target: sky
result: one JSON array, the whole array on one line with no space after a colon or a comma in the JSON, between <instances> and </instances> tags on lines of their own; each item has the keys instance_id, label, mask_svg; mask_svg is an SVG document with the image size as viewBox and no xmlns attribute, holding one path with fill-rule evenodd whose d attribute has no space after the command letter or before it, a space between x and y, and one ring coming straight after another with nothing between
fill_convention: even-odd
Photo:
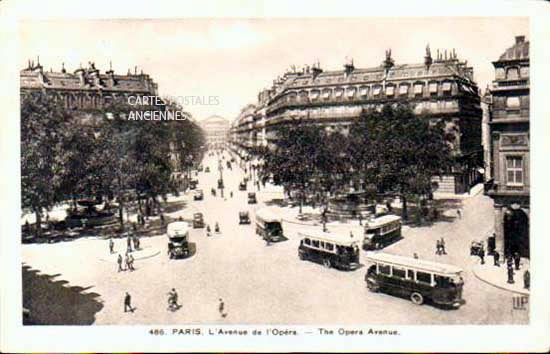
<instances>
[{"instance_id":1,"label":"sky","mask_svg":"<svg viewBox=\"0 0 550 354\"><path fill-rule=\"evenodd\" d=\"M92 60L102 73L108 70L110 60L116 74L126 74L129 68L149 74L158 85L160 96L188 97L186 109L199 121L215 114L233 121L245 105L256 102L259 90L270 86L273 80L292 65L299 67L319 61L323 70L341 70L346 58L353 58L356 69L378 66L385 57L385 50L390 49L396 64L422 63L427 43L434 57L437 49L456 50L459 58L474 67L474 79L482 90L495 78L492 63L515 42L515 35L525 35L529 41L529 20L525 17L368 17L363 18L279 18L233 19L229 18L80 20L24 20L19 27L20 42L19 61L22 70L30 59L36 61L38 55L45 70L60 71L62 61L69 73Z\"/></svg>"}]
</instances>

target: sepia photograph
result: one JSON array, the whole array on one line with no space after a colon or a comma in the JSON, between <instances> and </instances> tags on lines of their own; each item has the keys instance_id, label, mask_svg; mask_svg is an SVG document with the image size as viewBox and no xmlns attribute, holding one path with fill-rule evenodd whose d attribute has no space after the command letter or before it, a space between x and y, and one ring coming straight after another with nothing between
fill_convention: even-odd
<instances>
[{"instance_id":1,"label":"sepia photograph","mask_svg":"<svg viewBox=\"0 0 550 354\"><path fill-rule=\"evenodd\" d=\"M153 340L181 335L206 340L210 337L283 337L316 336L357 340L361 336L397 338L403 335L402 326L443 326L447 332L456 326L520 326L527 329L533 322L533 310L542 311L547 326L548 308L535 307L531 299L531 273L545 272L541 258L531 265L534 244L531 228L531 89L530 44L536 42L529 15L479 16L367 17L187 17L19 18L15 31L18 53L11 71L18 73L18 125L17 148L19 193L17 229L18 285L18 328L36 330L112 326L145 326L141 332Z\"/></svg>"}]
</instances>

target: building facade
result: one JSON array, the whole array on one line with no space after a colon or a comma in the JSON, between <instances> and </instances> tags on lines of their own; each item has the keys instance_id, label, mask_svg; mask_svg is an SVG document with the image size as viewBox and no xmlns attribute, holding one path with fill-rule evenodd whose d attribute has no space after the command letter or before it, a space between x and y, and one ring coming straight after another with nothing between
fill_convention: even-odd
<instances>
[{"instance_id":1,"label":"building facade","mask_svg":"<svg viewBox=\"0 0 550 354\"><path fill-rule=\"evenodd\" d=\"M490 167L493 179L487 193L494 201L495 223L495 247L502 254L508 255L517 252L523 257L529 257L530 178L530 152L529 113L530 109L529 48L529 43L524 36L516 36L514 45L507 49L493 65L495 69L495 77L490 92L491 98L489 126L490 134Z\"/></svg>"},{"instance_id":2,"label":"building facade","mask_svg":"<svg viewBox=\"0 0 550 354\"><path fill-rule=\"evenodd\" d=\"M416 64L396 64L391 56L391 50L387 51L385 59L379 66L363 69L355 68L353 61L347 62L342 70L324 71L318 63L299 70L294 68L276 79L270 89L262 91L258 96L257 117L253 122L242 120L233 128L242 131L250 130L260 133L264 144L276 140L275 128L292 120L299 119L303 122L323 125L329 128L346 127L366 109L379 108L388 103L407 102L411 104L415 113L426 115L429 119L446 121L446 128L454 133L453 152L463 164L440 179L436 179L440 192L462 193L468 190L478 177L478 168L482 165L481 124L482 113L478 88L473 78L473 69L464 61L459 60L455 51L438 51L434 59L428 46L422 63ZM257 135L251 134L237 136L240 146L258 145Z\"/></svg>"},{"instance_id":3,"label":"building facade","mask_svg":"<svg viewBox=\"0 0 550 354\"><path fill-rule=\"evenodd\" d=\"M231 125L229 121L222 117L214 115L203 120L199 122L199 124L203 130L205 135L207 145L211 149L221 148L227 145Z\"/></svg>"}]
</instances>

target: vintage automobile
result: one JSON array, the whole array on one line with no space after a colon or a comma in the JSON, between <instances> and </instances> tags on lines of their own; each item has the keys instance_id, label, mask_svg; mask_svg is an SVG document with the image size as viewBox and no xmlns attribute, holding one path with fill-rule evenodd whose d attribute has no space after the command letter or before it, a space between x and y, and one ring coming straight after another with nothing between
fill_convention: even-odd
<instances>
[{"instance_id":1,"label":"vintage automobile","mask_svg":"<svg viewBox=\"0 0 550 354\"><path fill-rule=\"evenodd\" d=\"M274 213L268 208L264 208L256 211L256 234L261 237L265 240L271 242L278 242L287 239L284 237L282 225L282 218L278 215Z\"/></svg>"},{"instance_id":2,"label":"vintage automobile","mask_svg":"<svg viewBox=\"0 0 550 354\"><path fill-rule=\"evenodd\" d=\"M210 168L207 166L204 171L205 173L209 173L210 172Z\"/></svg>"},{"instance_id":3,"label":"vintage automobile","mask_svg":"<svg viewBox=\"0 0 550 354\"><path fill-rule=\"evenodd\" d=\"M187 222L179 221L171 223L167 226L168 246L168 254L170 259L179 258L185 257L189 255L189 246L188 242L189 230L189 226Z\"/></svg>"},{"instance_id":4,"label":"vintage automobile","mask_svg":"<svg viewBox=\"0 0 550 354\"><path fill-rule=\"evenodd\" d=\"M246 191L247 187L246 183L243 181L241 182L240 182L239 186L238 190L239 188L239 191Z\"/></svg>"},{"instance_id":5,"label":"vintage automobile","mask_svg":"<svg viewBox=\"0 0 550 354\"><path fill-rule=\"evenodd\" d=\"M483 242L482 242L478 240L473 240L471 243L470 251L470 255L472 255L476 256L480 254L482 250L484 250Z\"/></svg>"},{"instance_id":6,"label":"vintage automobile","mask_svg":"<svg viewBox=\"0 0 550 354\"><path fill-rule=\"evenodd\" d=\"M199 189L195 191L193 197L194 200L203 200L204 198L203 190L201 189Z\"/></svg>"},{"instance_id":7,"label":"vintage automobile","mask_svg":"<svg viewBox=\"0 0 550 354\"><path fill-rule=\"evenodd\" d=\"M202 228L205 226L202 213L195 213L193 216L193 228Z\"/></svg>"},{"instance_id":8,"label":"vintage automobile","mask_svg":"<svg viewBox=\"0 0 550 354\"><path fill-rule=\"evenodd\" d=\"M196 189L197 186L199 182L197 179L191 179L189 182L189 188L192 190Z\"/></svg>"},{"instance_id":9,"label":"vintage automobile","mask_svg":"<svg viewBox=\"0 0 550 354\"><path fill-rule=\"evenodd\" d=\"M249 192L248 195L248 204L256 204L257 202L256 195L257 194L253 192Z\"/></svg>"},{"instance_id":10,"label":"vintage automobile","mask_svg":"<svg viewBox=\"0 0 550 354\"><path fill-rule=\"evenodd\" d=\"M349 270L353 270L360 267L359 256L360 251L359 246L360 241L351 234L342 233L338 234L311 230L307 232L299 232L298 235L302 238L298 250L298 255L300 260L309 260L314 262L323 264L327 269L332 267Z\"/></svg>"},{"instance_id":11,"label":"vintage automobile","mask_svg":"<svg viewBox=\"0 0 550 354\"><path fill-rule=\"evenodd\" d=\"M249 224L251 223L248 211L240 211L239 214L239 224Z\"/></svg>"}]
</instances>

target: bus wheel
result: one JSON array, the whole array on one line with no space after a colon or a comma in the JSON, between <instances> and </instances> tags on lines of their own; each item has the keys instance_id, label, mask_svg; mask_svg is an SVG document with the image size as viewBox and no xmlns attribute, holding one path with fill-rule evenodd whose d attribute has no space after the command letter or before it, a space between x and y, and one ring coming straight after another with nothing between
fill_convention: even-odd
<instances>
[{"instance_id":1,"label":"bus wheel","mask_svg":"<svg viewBox=\"0 0 550 354\"><path fill-rule=\"evenodd\" d=\"M331 263L329 259L327 258L326 257L323 261L323 266L327 268L331 268Z\"/></svg>"},{"instance_id":2,"label":"bus wheel","mask_svg":"<svg viewBox=\"0 0 550 354\"><path fill-rule=\"evenodd\" d=\"M419 293L417 292L413 292L410 296L411 301L415 304L417 305L421 305L423 304L424 300L423 296Z\"/></svg>"},{"instance_id":3,"label":"bus wheel","mask_svg":"<svg viewBox=\"0 0 550 354\"><path fill-rule=\"evenodd\" d=\"M371 279L367 279L367 287L370 291L374 292L378 292L380 289L380 287L376 281L377 280Z\"/></svg>"}]
</instances>

